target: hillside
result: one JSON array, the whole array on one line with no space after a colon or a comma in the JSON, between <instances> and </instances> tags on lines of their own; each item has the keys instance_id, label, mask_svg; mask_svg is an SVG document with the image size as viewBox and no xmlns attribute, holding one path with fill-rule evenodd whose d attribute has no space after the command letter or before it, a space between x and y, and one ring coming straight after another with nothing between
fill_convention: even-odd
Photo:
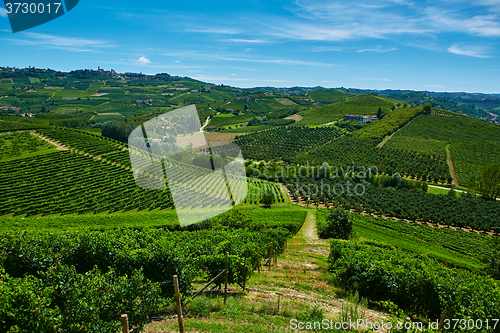
<instances>
[{"instance_id":1,"label":"hillside","mask_svg":"<svg viewBox=\"0 0 500 333\"><path fill-rule=\"evenodd\" d=\"M447 146L450 151L460 185L466 186L468 178L473 175L480 173L485 165L500 163L500 155L498 151L500 140L500 127L496 125L473 118L441 115L421 115L399 131L386 143L385 147L406 149L438 155L445 155Z\"/></svg>"},{"instance_id":2,"label":"hillside","mask_svg":"<svg viewBox=\"0 0 500 333\"><path fill-rule=\"evenodd\" d=\"M311 109L303 112L304 119L297 123L297 125L319 125L341 120L343 116L348 114L361 115L376 115L379 108L386 111L390 110L394 105L396 103L384 98L371 95L352 95L344 100L321 107Z\"/></svg>"},{"instance_id":3,"label":"hillside","mask_svg":"<svg viewBox=\"0 0 500 333\"><path fill-rule=\"evenodd\" d=\"M31 68L14 71L0 71L0 206L0 291L0 300L5 310L0 317L0 332L118 332L121 315L126 313L133 332L170 332L179 330L174 284L177 279L186 331L235 332L288 332L294 319L304 322L340 322L346 319L430 324L442 317L488 321L499 317L500 287L497 273L500 201L473 193L466 187L468 178L493 164L500 164L500 126L483 120L426 105L411 105L407 99L382 96L316 87L243 89L164 74L150 75L104 71L74 71L66 73ZM381 109L380 119L364 124L343 119L345 114L374 115ZM194 224L181 222L186 209L197 218ZM167 113L185 106L186 115ZM454 191L455 175L462 191ZM333 327L330 332L347 332ZM480 331L495 333L492 327Z\"/></svg>"},{"instance_id":4,"label":"hillside","mask_svg":"<svg viewBox=\"0 0 500 333\"><path fill-rule=\"evenodd\" d=\"M373 93L390 98L404 101L413 104L420 105L426 103L430 103L433 107L452 111L482 119L491 120L495 119L500 111L500 96L497 94L485 94L458 92L454 93L425 91L421 92L417 91L397 90L375 90L349 89L349 92L362 94L369 93Z\"/></svg>"}]
</instances>

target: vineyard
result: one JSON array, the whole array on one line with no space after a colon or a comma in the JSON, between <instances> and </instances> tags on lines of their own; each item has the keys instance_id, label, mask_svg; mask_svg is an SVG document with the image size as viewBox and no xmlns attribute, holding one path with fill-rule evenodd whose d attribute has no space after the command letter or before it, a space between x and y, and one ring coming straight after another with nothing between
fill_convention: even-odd
<instances>
[{"instance_id":1,"label":"vineyard","mask_svg":"<svg viewBox=\"0 0 500 333\"><path fill-rule=\"evenodd\" d=\"M335 89L324 89L320 90L314 90L309 92L309 95L315 102L325 104L329 104L343 101L351 97L356 96L353 94L347 93L343 91Z\"/></svg>"},{"instance_id":2,"label":"vineyard","mask_svg":"<svg viewBox=\"0 0 500 333\"><path fill-rule=\"evenodd\" d=\"M179 280L187 331L244 332L286 331L292 317L304 321L336 320L365 315L351 312L368 304L367 317L392 320L394 310L412 322L456 318L475 322L500 318L500 285L494 268L500 231L500 201L489 200L466 192L449 191L453 180L450 170L453 164L461 187L487 165L500 163L500 126L482 120L422 105L424 101L438 101L440 105L468 105L463 113L494 117L485 113L484 103L497 111L497 95L456 93L457 102L420 93L386 91L384 98L371 91L313 88L235 88L167 74L108 76L96 71L61 72L31 69L0 69L0 314L0 332L93 333L118 332L121 314L127 314L133 332L172 332L179 317L173 317L174 274ZM180 148L189 137L175 138L180 129L168 123L159 124L154 136L145 145L158 155L124 144L131 130L158 116L195 103L200 121L225 133L234 133L234 143L217 145L230 134L209 134L215 141L211 147L200 146L194 151ZM353 229L348 241L317 239L333 229L332 217L351 217ZM194 300L192 294L224 271L230 286L227 305L222 306L223 274ZM193 224L183 222L182 210L198 213L222 213ZM369 124L343 120L346 114L381 116ZM155 316L170 325L162 327L149 323ZM329 217L328 207L347 211ZM483 328L476 332L497 332L500 322L495 330Z\"/></svg>"},{"instance_id":3,"label":"vineyard","mask_svg":"<svg viewBox=\"0 0 500 333\"><path fill-rule=\"evenodd\" d=\"M493 124L475 119L470 117L458 116L422 115L415 119L392 137L384 147L408 149L424 153L445 155L445 146L449 144L452 158L460 185L466 185L468 178L480 172L485 165L500 163L500 156L497 152L500 138L500 128Z\"/></svg>"},{"instance_id":4,"label":"vineyard","mask_svg":"<svg viewBox=\"0 0 500 333\"><path fill-rule=\"evenodd\" d=\"M367 297L376 301L390 300L402 309L414 314L418 313L433 320L439 319L444 312L447 318L452 318L470 320L482 320L499 317L500 288L498 281L488 277L473 274L469 271L457 269L450 269L440 265L437 261L422 255L401 250L389 244L372 241L344 242L337 240L332 240L330 258L333 277L339 285L353 292L357 291L361 297ZM483 326L481 332L496 332L491 325L488 330Z\"/></svg>"},{"instance_id":5,"label":"vineyard","mask_svg":"<svg viewBox=\"0 0 500 333\"><path fill-rule=\"evenodd\" d=\"M324 106L305 113L304 114L304 119L296 124L299 126L306 125L318 125L342 119L344 115L352 114L359 115L376 115L378 108L385 110L390 110L394 103L385 98L369 95L355 95L346 100ZM343 93L338 97L341 99L345 99L344 95L350 95Z\"/></svg>"},{"instance_id":6,"label":"vineyard","mask_svg":"<svg viewBox=\"0 0 500 333\"><path fill-rule=\"evenodd\" d=\"M367 239L389 244L402 250L422 254L434 259L450 267L462 268L481 274L485 273L485 264L480 260L489 254L494 242L493 236L448 228L438 228L423 224L409 223L405 221L389 219L355 213L351 213L356 239ZM325 209L319 209L316 213L316 218L318 229L324 228L326 223L325 219L329 211Z\"/></svg>"},{"instance_id":7,"label":"vineyard","mask_svg":"<svg viewBox=\"0 0 500 333\"><path fill-rule=\"evenodd\" d=\"M421 153L406 149L386 148L385 146L381 148L377 147L378 140L372 139L361 139L346 135L321 146L307 153L298 156L293 160L302 164L309 162L318 165L326 162L333 166L341 167L339 166L347 167L353 163L358 166L363 166L366 168L375 167L378 172L391 175L397 172L403 176L415 179L426 180L444 183L451 181L451 177L446 160L446 156L440 155L432 155L428 153Z\"/></svg>"},{"instance_id":8,"label":"vineyard","mask_svg":"<svg viewBox=\"0 0 500 333\"><path fill-rule=\"evenodd\" d=\"M83 326L99 332L119 330L119 314L127 312L132 327L140 331L152 314L165 310L166 303L173 294L172 275L178 275L182 294L191 292L194 278L210 279L216 276L228 262L230 284L243 284L268 254L272 243L275 253L282 253L290 232L276 223L261 231L261 225L254 223L251 217L242 213L234 212L199 225L198 230L173 232L165 229L123 229L102 231L42 233L28 232L3 234L0 243L2 268L0 282L2 304L8 311L1 323L3 331L8 331L17 325L18 329L32 331L44 326L44 332L80 332ZM299 229L306 214L299 214L292 224L295 231ZM13 305L14 299L28 311ZM85 302L77 302L79 297L84 297ZM44 316L36 315L44 312Z\"/></svg>"},{"instance_id":9,"label":"vineyard","mask_svg":"<svg viewBox=\"0 0 500 333\"><path fill-rule=\"evenodd\" d=\"M0 135L0 160L10 158L18 157L23 154L29 153L33 153L38 151L50 149L54 146L47 142L42 140L27 132L21 132L23 133L8 134L4 134Z\"/></svg>"},{"instance_id":10,"label":"vineyard","mask_svg":"<svg viewBox=\"0 0 500 333\"><path fill-rule=\"evenodd\" d=\"M315 128L287 126L241 136L236 140L236 144L241 147L242 153L245 158L260 160L281 160L288 161L296 155L310 150L318 146L326 143L342 135L343 130L336 127L321 127Z\"/></svg>"},{"instance_id":11,"label":"vineyard","mask_svg":"<svg viewBox=\"0 0 500 333\"><path fill-rule=\"evenodd\" d=\"M126 145L120 142L104 137L98 136L85 132L72 130L61 128L55 128L53 129L48 129L36 130L40 135L47 137L68 147L87 153L89 153L95 156L123 149Z\"/></svg>"},{"instance_id":12,"label":"vineyard","mask_svg":"<svg viewBox=\"0 0 500 333\"><path fill-rule=\"evenodd\" d=\"M0 204L0 215L10 214L19 215L77 214L139 210L146 210L173 208L173 201L167 186L166 190L151 190L138 187L130 169L112 164L105 159L97 160L91 157L69 151L63 151L14 161L0 162L1 185L4 199ZM225 179L218 177L203 177L204 184L199 184L198 178L207 173L206 169L188 166L196 171L189 172L190 180L183 177L186 167L174 161L167 165L172 174L176 172L181 174L177 178L177 183L185 189L185 196L178 199L183 203L192 207L216 207L225 203L219 196L220 189L226 187ZM257 204L266 190L273 192L276 202L284 202L279 185L274 183L263 183L258 180L249 182L249 191L252 195L247 199ZM189 196L194 191L204 194L205 199L199 202L190 201ZM119 158L123 162L125 151L110 156ZM240 186L233 195L238 196L241 190ZM105 151L96 147L92 152Z\"/></svg>"},{"instance_id":13,"label":"vineyard","mask_svg":"<svg viewBox=\"0 0 500 333\"><path fill-rule=\"evenodd\" d=\"M312 179L298 179L296 184L291 183L287 185L296 202L302 198L302 202L322 204L334 207L339 207L361 213L375 214L413 221L429 222L462 228L471 228L475 230L500 232L500 224L498 220L500 213L500 203L492 200L487 200L469 195L463 195L459 197L431 194L418 189L386 187L379 187L368 184L359 178L335 179L325 179L320 180Z\"/></svg>"}]
</instances>

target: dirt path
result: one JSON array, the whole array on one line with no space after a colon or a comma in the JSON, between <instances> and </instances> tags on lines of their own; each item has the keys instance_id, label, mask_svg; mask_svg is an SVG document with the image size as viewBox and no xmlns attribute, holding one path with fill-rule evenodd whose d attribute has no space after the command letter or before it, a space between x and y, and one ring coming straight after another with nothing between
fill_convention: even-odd
<instances>
[{"instance_id":1,"label":"dirt path","mask_svg":"<svg viewBox=\"0 0 500 333\"><path fill-rule=\"evenodd\" d=\"M453 183L455 186L459 186L458 181L455 171L453 162L451 156L450 148L450 144L447 144L445 148L446 150L447 158L447 162L449 166L450 172L452 176L453 180Z\"/></svg>"},{"instance_id":2,"label":"dirt path","mask_svg":"<svg viewBox=\"0 0 500 333\"><path fill-rule=\"evenodd\" d=\"M273 279L279 276L280 273L287 277L290 277L290 271L297 272L299 276L293 276L294 284L311 284L310 288L303 288L308 291L298 289L293 287L283 288L279 288L279 292L273 292L274 294L280 293L281 297L306 301L321 306L325 312L325 317L335 321L342 310L342 305L345 305L348 301L337 296L339 290L329 284L325 279L325 275L328 275L327 269L328 257L330 248L328 240L319 239L317 234L316 219L314 211L309 211L302 227L299 231L288 243L287 249L282 259L281 256L277 266L272 268ZM389 317L387 313L367 309L365 313L365 319L371 322L384 320ZM250 291L258 293L269 293L266 289L256 288L251 288Z\"/></svg>"},{"instance_id":3,"label":"dirt path","mask_svg":"<svg viewBox=\"0 0 500 333\"><path fill-rule=\"evenodd\" d=\"M400 130L402 129L413 121L416 117L415 117L412 119L402 127L397 130L390 135L390 136L386 138L381 142L376 146L380 148L382 147L392 138L394 134L395 134Z\"/></svg>"},{"instance_id":4,"label":"dirt path","mask_svg":"<svg viewBox=\"0 0 500 333\"><path fill-rule=\"evenodd\" d=\"M34 131L30 131L31 134L55 146L56 146L57 149L62 151L67 150L69 150L69 148L61 144L39 134Z\"/></svg>"},{"instance_id":5,"label":"dirt path","mask_svg":"<svg viewBox=\"0 0 500 333\"><path fill-rule=\"evenodd\" d=\"M329 241L318 239L316 231L316 223L315 212L311 210L307 214L303 226L295 236L289 240L284 253L278 256L277 261L270 267L265 266L261 268L260 273L255 270L246 285L246 291L242 294L241 288L232 286L228 290L230 297L240 295L237 303L244 304L248 309L248 316L235 326L239 328L254 323L258 327L262 327L262 315L263 309L275 308L277 304L281 304L281 310L272 317L274 322L267 332L290 332L291 318L297 318L298 314L313 309L319 309L325 319L330 320L334 323L340 321L340 315L350 301L344 298L346 293L332 284L328 267ZM204 320L215 322L224 327L236 318L219 312L211 315L207 318L189 318L185 324L186 332L194 333L207 330L192 329L191 322L198 322ZM171 332L177 332L177 318L169 317L158 322L149 324L146 328L146 333ZM358 317L372 323L386 321L390 316L386 313L364 308L359 312ZM228 332L223 330L213 330L217 332ZM249 332L253 332L250 325ZM376 332L385 332L383 329ZM260 329L255 331L264 332Z\"/></svg>"},{"instance_id":6,"label":"dirt path","mask_svg":"<svg viewBox=\"0 0 500 333\"><path fill-rule=\"evenodd\" d=\"M376 146L379 148L380 148L384 146L387 141L389 141L397 131L391 134L391 135L387 137L381 142Z\"/></svg>"}]
</instances>

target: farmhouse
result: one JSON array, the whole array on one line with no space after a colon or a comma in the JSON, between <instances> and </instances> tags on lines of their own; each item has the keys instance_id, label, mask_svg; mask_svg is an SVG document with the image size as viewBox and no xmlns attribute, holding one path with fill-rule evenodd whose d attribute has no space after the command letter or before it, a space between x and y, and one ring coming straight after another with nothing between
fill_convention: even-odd
<instances>
[{"instance_id":1,"label":"farmhouse","mask_svg":"<svg viewBox=\"0 0 500 333\"><path fill-rule=\"evenodd\" d=\"M1 110L13 111L18 112L21 110L19 107L11 107L1 106L0 109Z\"/></svg>"},{"instance_id":2,"label":"farmhouse","mask_svg":"<svg viewBox=\"0 0 500 333\"><path fill-rule=\"evenodd\" d=\"M345 115L344 118L344 120L351 121L357 121L363 124L366 123L371 122L379 119L375 116L367 115Z\"/></svg>"}]
</instances>

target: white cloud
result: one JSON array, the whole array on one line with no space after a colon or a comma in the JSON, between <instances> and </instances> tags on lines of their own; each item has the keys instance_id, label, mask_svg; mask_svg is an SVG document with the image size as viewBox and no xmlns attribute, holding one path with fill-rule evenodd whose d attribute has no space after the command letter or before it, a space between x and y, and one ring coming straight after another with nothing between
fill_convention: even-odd
<instances>
[{"instance_id":1,"label":"white cloud","mask_svg":"<svg viewBox=\"0 0 500 333\"><path fill-rule=\"evenodd\" d=\"M180 61L178 60L173 61L176 63L180 63Z\"/></svg>"},{"instance_id":2,"label":"white cloud","mask_svg":"<svg viewBox=\"0 0 500 333\"><path fill-rule=\"evenodd\" d=\"M422 35L434 37L438 34L446 32L464 33L472 36L493 37L500 37L500 8L498 0L483 0L474 2L469 0L458 1L452 0L417 2L398 0L360 0L355 3L335 1L307 0L295 0L295 5L291 10L295 17L284 19L280 18L268 19L260 21L261 27L268 27L260 31L268 31L268 35L284 39L336 41L353 39L370 38L384 39L412 35Z\"/></svg>"},{"instance_id":3,"label":"white cloud","mask_svg":"<svg viewBox=\"0 0 500 333\"><path fill-rule=\"evenodd\" d=\"M455 44L448 48L448 52L460 55L475 57L480 58L490 58L490 56L483 54L488 52L487 51L484 47L478 46L467 46Z\"/></svg>"},{"instance_id":4,"label":"white cloud","mask_svg":"<svg viewBox=\"0 0 500 333\"><path fill-rule=\"evenodd\" d=\"M359 53L366 52L384 53L394 51L398 49L396 48L385 49L379 46L375 47L377 48L366 49L362 49L355 51Z\"/></svg>"},{"instance_id":5,"label":"white cloud","mask_svg":"<svg viewBox=\"0 0 500 333\"><path fill-rule=\"evenodd\" d=\"M213 28L210 28L206 29L188 29L185 31L192 32L204 33L217 34L237 34L238 32L237 30L233 29L229 29L219 28L221 29Z\"/></svg>"},{"instance_id":6,"label":"white cloud","mask_svg":"<svg viewBox=\"0 0 500 333\"><path fill-rule=\"evenodd\" d=\"M65 37L39 33L27 32L22 32L15 35L15 38L4 38L3 40L10 41L18 45L34 46L51 49L57 49L75 52L84 52L97 51L102 48L114 47L114 45L108 41L102 40L81 38L77 37Z\"/></svg>"},{"instance_id":7,"label":"white cloud","mask_svg":"<svg viewBox=\"0 0 500 333\"><path fill-rule=\"evenodd\" d=\"M5 8L0 8L0 17L7 17L7 14Z\"/></svg>"},{"instance_id":8,"label":"white cloud","mask_svg":"<svg viewBox=\"0 0 500 333\"><path fill-rule=\"evenodd\" d=\"M270 43L271 41L260 39L229 39L228 41L236 42L247 43Z\"/></svg>"},{"instance_id":9,"label":"white cloud","mask_svg":"<svg viewBox=\"0 0 500 333\"><path fill-rule=\"evenodd\" d=\"M143 56L142 56L137 60L135 62L136 65L144 66L152 63L151 62L151 61L145 57Z\"/></svg>"},{"instance_id":10,"label":"white cloud","mask_svg":"<svg viewBox=\"0 0 500 333\"><path fill-rule=\"evenodd\" d=\"M182 51L184 52L172 53L168 53L164 54L165 56L174 57L188 58L197 60L210 61L232 61L254 63L267 63L283 65L296 65L318 67L339 67L339 65L335 64L317 62L283 59L267 59L258 57L254 57L247 55L242 55L234 53L208 53L197 51Z\"/></svg>"}]
</instances>

